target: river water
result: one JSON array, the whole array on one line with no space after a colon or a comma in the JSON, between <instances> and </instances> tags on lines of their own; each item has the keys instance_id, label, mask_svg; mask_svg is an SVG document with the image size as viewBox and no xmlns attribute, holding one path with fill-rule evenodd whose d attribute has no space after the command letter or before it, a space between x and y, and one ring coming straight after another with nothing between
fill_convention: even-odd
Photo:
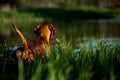
<instances>
[{"instance_id":1,"label":"river water","mask_svg":"<svg viewBox=\"0 0 120 80\"><path fill-rule=\"evenodd\" d=\"M69 22L63 21L52 21L52 22L55 27L57 31L56 38L59 39L63 38L67 40L67 41L78 42L82 42L83 40L87 40L86 41L91 39L95 40L104 39L102 38L109 40L117 40L115 39L119 40L120 36L120 20L118 19L116 20L85 20ZM12 23L1 23L0 26L1 26L0 31L0 45L9 45L7 46L12 45L21 44L21 39L17 36L12 27ZM39 23L40 22L22 22L24 23L20 22L22 23L16 23L16 24L23 34L27 40L28 41L34 38L35 37L33 31L33 27ZM8 35L5 35L6 34Z\"/></svg>"}]
</instances>

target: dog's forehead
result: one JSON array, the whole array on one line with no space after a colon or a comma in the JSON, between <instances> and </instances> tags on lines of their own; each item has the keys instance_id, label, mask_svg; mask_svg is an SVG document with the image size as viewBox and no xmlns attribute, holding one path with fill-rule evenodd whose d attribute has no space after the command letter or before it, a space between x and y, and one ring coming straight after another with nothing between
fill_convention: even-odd
<instances>
[{"instance_id":1,"label":"dog's forehead","mask_svg":"<svg viewBox=\"0 0 120 80\"><path fill-rule=\"evenodd\" d=\"M43 26L47 26L51 27L54 26L50 23L43 23Z\"/></svg>"},{"instance_id":2,"label":"dog's forehead","mask_svg":"<svg viewBox=\"0 0 120 80\"><path fill-rule=\"evenodd\" d=\"M50 29L50 31L53 27L54 26L50 23L45 23L41 24L38 24L34 29L34 31L44 29Z\"/></svg>"},{"instance_id":3,"label":"dog's forehead","mask_svg":"<svg viewBox=\"0 0 120 80\"><path fill-rule=\"evenodd\" d=\"M48 29L52 26L49 24L43 24L43 26L42 24L40 28L44 28Z\"/></svg>"}]
</instances>

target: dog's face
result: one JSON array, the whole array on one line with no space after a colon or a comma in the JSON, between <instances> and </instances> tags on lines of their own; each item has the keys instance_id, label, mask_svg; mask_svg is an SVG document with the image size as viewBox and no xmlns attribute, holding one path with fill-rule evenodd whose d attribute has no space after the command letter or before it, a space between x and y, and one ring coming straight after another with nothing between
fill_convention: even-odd
<instances>
[{"instance_id":1,"label":"dog's face","mask_svg":"<svg viewBox=\"0 0 120 80\"><path fill-rule=\"evenodd\" d=\"M42 35L40 34L45 34L50 37L50 39L54 38L56 34L56 30L51 23L42 23L44 24L39 24L35 27L34 28L34 32L36 35L37 36Z\"/></svg>"}]
</instances>

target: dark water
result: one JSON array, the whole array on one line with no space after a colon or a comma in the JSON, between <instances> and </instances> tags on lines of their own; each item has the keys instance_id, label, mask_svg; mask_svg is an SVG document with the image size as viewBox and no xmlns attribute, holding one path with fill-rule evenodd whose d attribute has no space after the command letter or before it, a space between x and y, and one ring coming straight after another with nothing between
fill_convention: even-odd
<instances>
[{"instance_id":1,"label":"dark water","mask_svg":"<svg viewBox=\"0 0 120 80\"><path fill-rule=\"evenodd\" d=\"M61 39L61 38L65 38L68 42L70 40L74 42L78 42L83 40L84 39L88 40L91 39L97 40L100 39L104 38L105 39L109 39L107 40L112 39L112 40L116 39L119 39L120 35L120 20L89 20L85 21L80 21L68 22L64 22L52 21L53 24L57 30L57 33L56 38ZM21 44L21 41L19 37L17 36L12 27L12 23L1 23L0 26L0 45L5 45L7 46L12 45ZM18 27L20 29L27 40L28 41L34 38L35 37L33 31L33 27L39 23L40 22L24 22L22 23L16 23L16 24Z\"/></svg>"},{"instance_id":2,"label":"dark water","mask_svg":"<svg viewBox=\"0 0 120 80\"><path fill-rule=\"evenodd\" d=\"M97 38L106 37L104 38L109 37L114 37L112 38L116 37L120 37L120 21L108 20L107 21L103 20L97 20L99 21L92 20L94 21L90 20L92 21L82 21L70 23L67 23L63 24L65 23L60 24L58 28L60 29L57 29L61 31L59 32L64 34L61 35L63 35L68 39L72 38L73 39L77 39L81 37L95 37Z\"/></svg>"}]
</instances>

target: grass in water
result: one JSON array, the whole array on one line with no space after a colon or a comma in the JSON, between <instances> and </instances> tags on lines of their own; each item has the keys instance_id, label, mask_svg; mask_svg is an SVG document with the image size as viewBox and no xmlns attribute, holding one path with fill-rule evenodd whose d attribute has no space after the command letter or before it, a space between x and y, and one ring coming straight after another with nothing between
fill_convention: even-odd
<instances>
[{"instance_id":1,"label":"grass in water","mask_svg":"<svg viewBox=\"0 0 120 80\"><path fill-rule=\"evenodd\" d=\"M38 59L36 56L36 60L30 65L26 65L24 66L21 60L18 63L18 69L11 68L9 63L6 64L8 65L4 65L4 70L2 70L3 68L3 64L8 61L5 61L5 60L1 63L0 63L1 72L0 75L1 80L8 79L10 79L15 80L13 79L24 80L104 80L118 80L120 79L119 75L120 77L120 41L114 41L113 40L114 44L109 44L109 41L104 40L96 42L96 46L93 46L91 43L93 42L90 42L89 46L86 46L86 43L82 43L78 44L77 49L79 49L79 51L77 52L75 51L76 47L71 44L73 43L65 41L64 39L62 40L57 39L56 42L57 43L53 45L51 53L49 57L42 60L38 57ZM2 51L2 49L0 50ZM2 52L1 53L2 56ZM10 70L8 69L10 68ZM1 59L0 61L1 62ZM17 71L14 71L15 70Z\"/></svg>"}]
</instances>

